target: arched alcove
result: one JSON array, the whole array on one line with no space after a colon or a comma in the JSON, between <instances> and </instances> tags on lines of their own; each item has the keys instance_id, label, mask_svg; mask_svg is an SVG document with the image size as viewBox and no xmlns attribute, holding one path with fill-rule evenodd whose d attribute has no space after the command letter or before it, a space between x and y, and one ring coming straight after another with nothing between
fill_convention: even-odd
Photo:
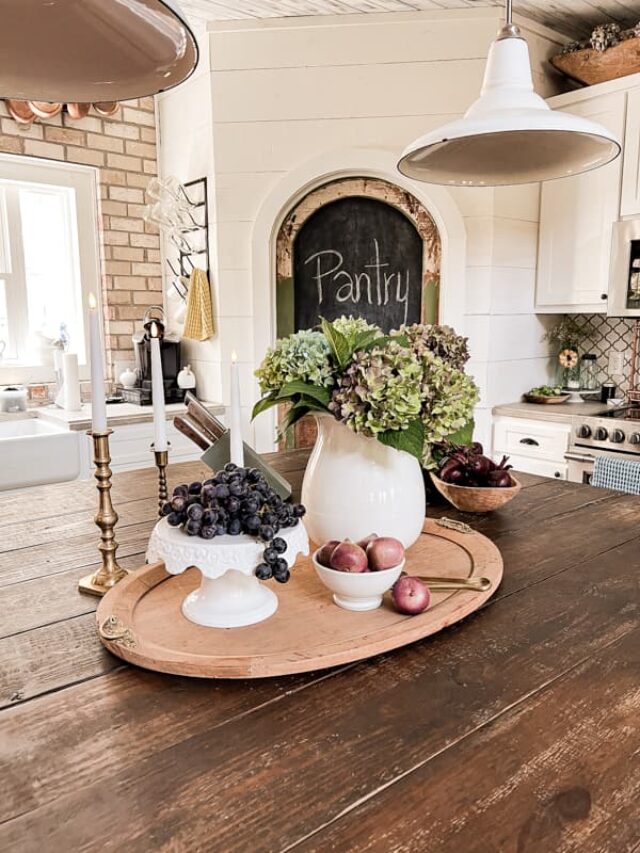
<instances>
[{"instance_id":1,"label":"arched alcove","mask_svg":"<svg viewBox=\"0 0 640 853\"><path fill-rule=\"evenodd\" d=\"M316 325L321 315L331 320L340 315L362 316L379 325L387 332L405 322L439 322L439 305L441 242L438 228L427 210L411 192L386 180L364 176L334 179L309 192L287 213L279 229L276 244L276 333L278 337Z\"/></svg>"},{"instance_id":2,"label":"arched alcove","mask_svg":"<svg viewBox=\"0 0 640 853\"><path fill-rule=\"evenodd\" d=\"M439 285L439 321L464 333L466 253L466 231L463 217L452 195L447 188L415 182L401 175L396 168L397 152L384 149L353 147L330 150L308 159L284 174L274 183L262 201L255 218L252 233L253 335L257 362L277 338L276 309L277 244L284 222L299 203L318 189L339 179L367 176L371 181L376 179L408 192L428 214L437 227L441 245ZM262 413L254 423L255 446L262 453L275 448L276 423L275 410Z\"/></svg>"}]
</instances>

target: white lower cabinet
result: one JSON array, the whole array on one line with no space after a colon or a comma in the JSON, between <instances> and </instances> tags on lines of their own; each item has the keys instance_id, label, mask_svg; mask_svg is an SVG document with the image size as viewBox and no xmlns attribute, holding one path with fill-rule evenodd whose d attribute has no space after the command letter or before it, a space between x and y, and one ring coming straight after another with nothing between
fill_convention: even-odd
<instances>
[{"instance_id":1,"label":"white lower cabinet","mask_svg":"<svg viewBox=\"0 0 640 853\"><path fill-rule=\"evenodd\" d=\"M571 428L570 424L548 422L530 419L507 417L496 417L494 424L494 457L499 460L504 454L510 457L510 463L517 470L548 477L566 480L568 471L565 454L569 446Z\"/></svg>"},{"instance_id":2,"label":"white lower cabinet","mask_svg":"<svg viewBox=\"0 0 640 853\"><path fill-rule=\"evenodd\" d=\"M115 426L110 437L111 467L113 473L150 467L155 464L151 446L153 439L153 423L147 422L138 424ZM176 429L172 422L167 421L167 436L170 443L169 456L170 463L199 460L203 451ZM91 438L83 436L85 449L81 478L88 479L93 475Z\"/></svg>"},{"instance_id":3,"label":"white lower cabinet","mask_svg":"<svg viewBox=\"0 0 640 853\"><path fill-rule=\"evenodd\" d=\"M521 471L540 476L562 480L568 480L568 467L564 460L562 463L524 457L519 457L514 455L510 455L509 462L513 467L515 471ZM497 462L501 458L502 454L497 453Z\"/></svg>"}]
</instances>

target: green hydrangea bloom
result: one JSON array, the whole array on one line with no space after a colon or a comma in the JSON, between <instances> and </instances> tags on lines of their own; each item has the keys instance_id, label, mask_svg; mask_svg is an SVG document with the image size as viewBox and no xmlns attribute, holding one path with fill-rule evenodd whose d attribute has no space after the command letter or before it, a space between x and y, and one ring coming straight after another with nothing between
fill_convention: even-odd
<instances>
[{"instance_id":1,"label":"green hydrangea bloom","mask_svg":"<svg viewBox=\"0 0 640 853\"><path fill-rule=\"evenodd\" d=\"M334 370L331 362L329 345L322 332L303 330L284 338L277 340L274 346L268 350L260 366L255 372L262 394L278 391L289 382L301 381L329 388L335 383Z\"/></svg>"},{"instance_id":2,"label":"green hydrangea bloom","mask_svg":"<svg viewBox=\"0 0 640 853\"><path fill-rule=\"evenodd\" d=\"M469 359L469 353L467 343L468 339L459 335L451 328L447 326L424 324L414 324L409 326L403 325L394 334L400 334L408 339L411 347L419 358L426 352L431 352L455 368L462 370Z\"/></svg>"},{"instance_id":3,"label":"green hydrangea bloom","mask_svg":"<svg viewBox=\"0 0 640 853\"><path fill-rule=\"evenodd\" d=\"M422 411L422 419L425 431L423 464L428 468L433 466L431 458L432 447L466 425L473 416L473 410L479 398L479 392L472 378L459 369L426 350L421 357L423 375L421 385Z\"/></svg>"},{"instance_id":4,"label":"green hydrangea bloom","mask_svg":"<svg viewBox=\"0 0 640 853\"><path fill-rule=\"evenodd\" d=\"M350 315L338 318L332 322L333 327L339 332L345 336L348 340L353 341L361 333L374 330L381 336L384 334L378 326L371 324L364 318L354 317Z\"/></svg>"},{"instance_id":5,"label":"green hydrangea bloom","mask_svg":"<svg viewBox=\"0 0 640 853\"><path fill-rule=\"evenodd\" d=\"M411 351L394 341L367 351L358 351L340 379L338 387L334 390L329 408L338 419L346 423L353 431L369 436L375 436L387 430L403 430L421 414L421 381L423 372L421 364Z\"/></svg>"}]
</instances>

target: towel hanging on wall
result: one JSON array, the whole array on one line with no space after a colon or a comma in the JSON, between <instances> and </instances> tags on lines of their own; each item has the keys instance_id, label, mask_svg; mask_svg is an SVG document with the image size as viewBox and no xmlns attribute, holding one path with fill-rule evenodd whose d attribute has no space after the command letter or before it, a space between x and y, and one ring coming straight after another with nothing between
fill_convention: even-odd
<instances>
[{"instance_id":1,"label":"towel hanging on wall","mask_svg":"<svg viewBox=\"0 0 640 853\"><path fill-rule=\"evenodd\" d=\"M183 337L201 341L208 340L214 333L214 327L210 288L206 273L198 268L194 268L191 274L187 302L186 314L183 333Z\"/></svg>"}]
</instances>

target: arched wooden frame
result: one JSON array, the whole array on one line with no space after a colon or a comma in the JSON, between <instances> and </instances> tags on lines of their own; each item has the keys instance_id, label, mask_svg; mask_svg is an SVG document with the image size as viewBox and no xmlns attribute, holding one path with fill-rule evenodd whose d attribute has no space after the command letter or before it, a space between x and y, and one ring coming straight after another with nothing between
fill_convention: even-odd
<instances>
[{"instance_id":1,"label":"arched wooden frame","mask_svg":"<svg viewBox=\"0 0 640 853\"><path fill-rule=\"evenodd\" d=\"M294 291L292 264L295 238L306 221L320 208L341 198L359 196L376 199L395 207L410 220L418 232L423 242L422 322L437 323L439 319L439 301L441 250L441 241L437 226L427 210L409 191L382 179L367 177L349 177L330 181L307 194L286 216L279 230L276 245L276 327L277 337L283 337L294 332Z\"/></svg>"}]
</instances>

